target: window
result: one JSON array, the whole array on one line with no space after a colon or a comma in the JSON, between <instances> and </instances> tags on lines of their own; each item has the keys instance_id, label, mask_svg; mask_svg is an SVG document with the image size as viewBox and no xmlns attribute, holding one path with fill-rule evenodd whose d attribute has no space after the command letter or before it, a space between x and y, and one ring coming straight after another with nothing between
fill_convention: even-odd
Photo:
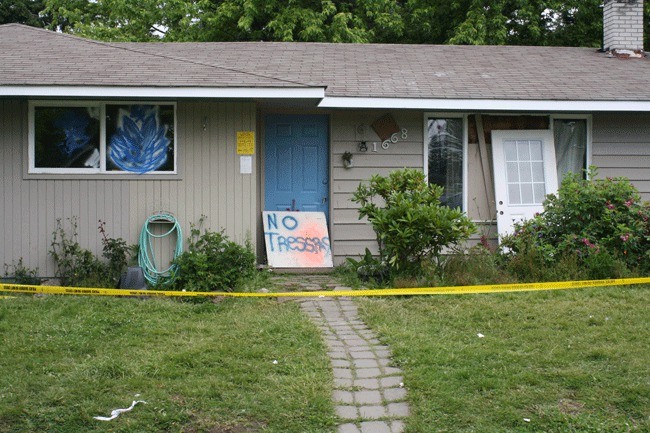
<instances>
[{"instance_id":1,"label":"window","mask_svg":"<svg viewBox=\"0 0 650 433\"><path fill-rule=\"evenodd\" d=\"M588 126L587 118L554 118L553 125L557 169L558 175L558 184L560 184L567 173L571 172L584 174L587 166Z\"/></svg>"},{"instance_id":2,"label":"window","mask_svg":"<svg viewBox=\"0 0 650 433\"><path fill-rule=\"evenodd\" d=\"M102 173L107 174L176 174L175 104L154 104L82 102L39 102L30 104L30 128L29 173L82 174Z\"/></svg>"},{"instance_id":3,"label":"window","mask_svg":"<svg viewBox=\"0 0 650 433\"><path fill-rule=\"evenodd\" d=\"M517 139L519 140L506 140L502 143L504 152L506 181L508 193L508 203L514 205L541 205L544 200L546 192L546 181L544 175L544 162L542 146L543 142L539 140Z\"/></svg>"},{"instance_id":4,"label":"window","mask_svg":"<svg viewBox=\"0 0 650 433\"><path fill-rule=\"evenodd\" d=\"M465 123L463 118L442 117L427 117L426 134L427 168L428 182L444 187L441 203L454 208L463 208L464 197L463 193L465 141Z\"/></svg>"}]
</instances>

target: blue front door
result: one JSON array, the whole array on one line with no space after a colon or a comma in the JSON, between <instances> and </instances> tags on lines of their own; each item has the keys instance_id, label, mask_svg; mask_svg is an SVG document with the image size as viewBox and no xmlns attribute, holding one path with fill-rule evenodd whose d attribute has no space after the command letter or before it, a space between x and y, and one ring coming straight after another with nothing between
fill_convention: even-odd
<instances>
[{"instance_id":1,"label":"blue front door","mask_svg":"<svg viewBox=\"0 0 650 433\"><path fill-rule=\"evenodd\" d=\"M329 190L328 165L328 124L327 117L323 115L267 115L265 127L265 210L289 211L321 211L328 215L329 204L328 199Z\"/></svg>"}]
</instances>

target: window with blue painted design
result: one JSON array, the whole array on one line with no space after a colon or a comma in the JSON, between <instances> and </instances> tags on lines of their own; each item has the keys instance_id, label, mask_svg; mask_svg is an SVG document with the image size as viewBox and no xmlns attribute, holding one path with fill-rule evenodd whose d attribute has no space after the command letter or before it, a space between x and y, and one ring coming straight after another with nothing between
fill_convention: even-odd
<instances>
[{"instance_id":1,"label":"window with blue painted design","mask_svg":"<svg viewBox=\"0 0 650 433\"><path fill-rule=\"evenodd\" d=\"M36 174L137 174L176 174L175 104L167 103L144 104L85 102L48 102L30 102L30 127L29 172Z\"/></svg>"},{"instance_id":2,"label":"window with blue painted design","mask_svg":"<svg viewBox=\"0 0 650 433\"><path fill-rule=\"evenodd\" d=\"M174 172L174 107L170 105L106 105L107 169L109 171L123 171L135 173L166 172Z\"/></svg>"},{"instance_id":3,"label":"window with blue painted design","mask_svg":"<svg viewBox=\"0 0 650 433\"><path fill-rule=\"evenodd\" d=\"M40 168L71 169L85 168L92 169L100 169L100 111L98 107L89 106L85 107L71 107L34 107L34 166Z\"/></svg>"}]
</instances>

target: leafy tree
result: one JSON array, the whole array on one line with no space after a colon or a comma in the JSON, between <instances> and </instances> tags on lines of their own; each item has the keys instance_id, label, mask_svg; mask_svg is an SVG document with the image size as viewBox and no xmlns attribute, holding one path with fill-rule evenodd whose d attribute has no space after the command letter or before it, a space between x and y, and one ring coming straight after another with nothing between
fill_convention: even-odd
<instances>
[{"instance_id":1,"label":"leafy tree","mask_svg":"<svg viewBox=\"0 0 650 433\"><path fill-rule=\"evenodd\" d=\"M180 0L142 0L135 2L124 0L46 0L46 12L52 15L51 28L62 30L95 39L113 41L144 41L165 38L169 32L172 35L183 31L189 24L189 20L197 4L196 2Z\"/></svg>"},{"instance_id":2,"label":"leafy tree","mask_svg":"<svg viewBox=\"0 0 650 433\"><path fill-rule=\"evenodd\" d=\"M40 13L44 8L43 0L2 0L0 3L0 24L15 23L19 23L37 27L43 27L49 23L48 18L45 14L41 15Z\"/></svg>"},{"instance_id":3,"label":"leafy tree","mask_svg":"<svg viewBox=\"0 0 650 433\"><path fill-rule=\"evenodd\" d=\"M142 0L138 2L121 0L8 0L13 4L29 5L36 13L43 1L46 7L39 16L51 18L51 27L102 40L144 41L149 40L186 41L284 41L443 44L495 44L599 47L602 41L602 17L601 0L309 0ZM646 47L650 49L650 2L645 2ZM7 6L0 6L0 18L3 10L9 10Z\"/></svg>"},{"instance_id":4,"label":"leafy tree","mask_svg":"<svg viewBox=\"0 0 650 433\"><path fill-rule=\"evenodd\" d=\"M408 0L403 2L402 11L402 17L404 24L404 33L400 42L421 44L425 43L434 44L441 44L448 43L455 33L456 29L465 18L472 0L441 1L421 0Z\"/></svg>"},{"instance_id":5,"label":"leafy tree","mask_svg":"<svg viewBox=\"0 0 650 433\"><path fill-rule=\"evenodd\" d=\"M394 41L402 35L402 22L399 3L394 0L295 0L288 3L282 0L143 0L136 3L123 0L46 0L47 11L55 17L52 26L84 36L105 40L123 40L142 41L162 38L166 40L177 41L191 40L196 41L317 41L350 42Z\"/></svg>"},{"instance_id":6,"label":"leafy tree","mask_svg":"<svg viewBox=\"0 0 650 433\"><path fill-rule=\"evenodd\" d=\"M468 9L464 20L458 26L449 42L463 44L494 44L568 46L600 46L602 39L602 12L600 0L543 1L539 0L499 0L493 1L473 0Z\"/></svg>"},{"instance_id":7,"label":"leafy tree","mask_svg":"<svg viewBox=\"0 0 650 433\"><path fill-rule=\"evenodd\" d=\"M282 0L210 0L201 2L200 23L192 29L192 39L207 40L323 41L342 42L370 42L375 34L369 22L374 18L390 27L392 23L386 17L386 12L382 6L394 3L390 0L373 1L369 0L335 2L331 0L316 1L310 0L296 0L288 3ZM368 5L373 9L366 11Z\"/></svg>"}]
</instances>

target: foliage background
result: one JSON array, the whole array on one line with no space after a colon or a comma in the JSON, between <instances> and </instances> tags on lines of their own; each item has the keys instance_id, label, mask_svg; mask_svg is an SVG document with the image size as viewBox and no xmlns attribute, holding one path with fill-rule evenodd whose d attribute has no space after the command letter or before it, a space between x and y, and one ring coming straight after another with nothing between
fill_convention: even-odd
<instances>
[{"instance_id":1,"label":"foliage background","mask_svg":"<svg viewBox=\"0 0 650 433\"><path fill-rule=\"evenodd\" d=\"M142 0L138 2L122 0L5 0L0 5L0 24L14 22L60 30L100 40L121 41L163 40L168 41L287 41L378 43L532 45L600 47L602 39L602 0L489 0L196 0ZM650 51L650 2L645 2L645 48Z\"/></svg>"}]
</instances>

